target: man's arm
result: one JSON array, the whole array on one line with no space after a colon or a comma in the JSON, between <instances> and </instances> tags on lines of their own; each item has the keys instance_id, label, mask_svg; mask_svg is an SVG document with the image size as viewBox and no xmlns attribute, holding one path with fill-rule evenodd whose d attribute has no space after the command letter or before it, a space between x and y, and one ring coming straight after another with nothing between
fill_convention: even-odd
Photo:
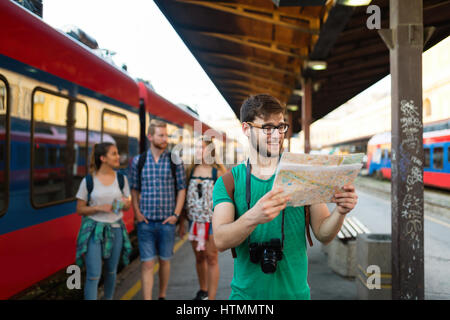
<instances>
[{"instance_id":1,"label":"man's arm","mask_svg":"<svg viewBox=\"0 0 450 320\"><path fill-rule=\"evenodd\" d=\"M310 209L311 217L311 226L316 239L325 244L329 243L336 237L342 226L346 214L352 210L356 205L358 198L352 185L344 186L344 192L335 194L333 200L337 205L331 214L330 213L326 204L311 205Z\"/></svg>"},{"instance_id":2,"label":"man's arm","mask_svg":"<svg viewBox=\"0 0 450 320\"><path fill-rule=\"evenodd\" d=\"M266 223L272 220L286 207L287 201L289 201L289 197L275 197L282 192L282 189L270 191L264 196L249 210L236 220L234 220L235 214L235 209L233 204L229 202L223 202L216 205L214 209L213 218L213 231L215 244L219 251L224 251L227 249L235 247L239 245L248 237L258 224Z\"/></svg>"},{"instance_id":3,"label":"man's arm","mask_svg":"<svg viewBox=\"0 0 450 320\"><path fill-rule=\"evenodd\" d=\"M177 191L176 202L176 206L174 210L174 213L163 221L162 224L170 223L171 224L176 224L177 221L179 217L180 219L181 212L183 208L186 194L186 189L181 189ZM173 216L176 215L177 217Z\"/></svg>"},{"instance_id":4,"label":"man's arm","mask_svg":"<svg viewBox=\"0 0 450 320\"><path fill-rule=\"evenodd\" d=\"M310 205L311 222L311 226L316 239L324 244L328 244L335 238L342 226L345 216L339 213L336 207L331 214L326 204L322 203L322 204Z\"/></svg>"},{"instance_id":5,"label":"man's arm","mask_svg":"<svg viewBox=\"0 0 450 320\"><path fill-rule=\"evenodd\" d=\"M135 189L131 189L132 205L135 215L135 219L139 222L145 221L148 225L148 221L142 213L141 213L139 205L139 201L140 193L139 191Z\"/></svg>"}]
</instances>

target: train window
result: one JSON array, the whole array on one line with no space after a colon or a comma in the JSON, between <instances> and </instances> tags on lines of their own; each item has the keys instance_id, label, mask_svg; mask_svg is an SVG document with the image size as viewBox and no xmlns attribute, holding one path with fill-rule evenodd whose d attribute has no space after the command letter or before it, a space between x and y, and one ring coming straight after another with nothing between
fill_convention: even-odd
<instances>
[{"instance_id":1,"label":"train window","mask_svg":"<svg viewBox=\"0 0 450 320\"><path fill-rule=\"evenodd\" d=\"M59 150L58 160L58 164L60 165L64 165L65 161L65 155L66 149L65 147L61 147Z\"/></svg>"},{"instance_id":2,"label":"train window","mask_svg":"<svg viewBox=\"0 0 450 320\"><path fill-rule=\"evenodd\" d=\"M425 162L424 164L424 168L426 168L430 167L430 149L428 148L424 148L424 158Z\"/></svg>"},{"instance_id":3,"label":"train window","mask_svg":"<svg viewBox=\"0 0 450 320\"><path fill-rule=\"evenodd\" d=\"M8 88L7 84L6 79L0 76L0 217L5 213L8 203L9 158L8 156L9 152L9 145L8 114L9 116L8 107Z\"/></svg>"},{"instance_id":4,"label":"train window","mask_svg":"<svg viewBox=\"0 0 450 320\"><path fill-rule=\"evenodd\" d=\"M450 147L448 147L447 150L448 159L447 161L450 165Z\"/></svg>"},{"instance_id":5,"label":"train window","mask_svg":"<svg viewBox=\"0 0 450 320\"><path fill-rule=\"evenodd\" d=\"M52 147L48 148L48 164L51 168L52 167L57 165L58 149L57 147Z\"/></svg>"},{"instance_id":6,"label":"train window","mask_svg":"<svg viewBox=\"0 0 450 320\"><path fill-rule=\"evenodd\" d=\"M436 169L443 169L443 149L442 147L438 147L433 149L433 167Z\"/></svg>"},{"instance_id":7,"label":"train window","mask_svg":"<svg viewBox=\"0 0 450 320\"><path fill-rule=\"evenodd\" d=\"M31 185L31 197L33 206L38 207L55 204L67 201L73 201L80 182L87 172L86 164L87 154L80 154L80 148L87 145L87 105L57 93L38 88L33 91L32 131L31 168L32 176ZM79 164L79 158L84 158L83 165Z\"/></svg>"},{"instance_id":8,"label":"train window","mask_svg":"<svg viewBox=\"0 0 450 320\"><path fill-rule=\"evenodd\" d=\"M128 166L128 120L126 116L122 114L113 111L107 110L103 110L102 119L102 129L101 142L111 142L115 143L118 149L120 157L120 167L124 168Z\"/></svg>"},{"instance_id":9,"label":"train window","mask_svg":"<svg viewBox=\"0 0 450 320\"><path fill-rule=\"evenodd\" d=\"M35 147L35 155L34 153L35 159L34 158L35 168L37 169L41 169L45 168L46 160L46 149L45 145L41 144L36 144Z\"/></svg>"}]
</instances>

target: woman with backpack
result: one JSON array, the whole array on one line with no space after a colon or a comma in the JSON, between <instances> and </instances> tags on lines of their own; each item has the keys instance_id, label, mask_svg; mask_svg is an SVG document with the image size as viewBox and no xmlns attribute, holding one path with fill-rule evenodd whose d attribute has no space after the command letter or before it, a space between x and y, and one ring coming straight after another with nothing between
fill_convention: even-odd
<instances>
[{"instance_id":1,"label":"woman with backpack","mask_svg":"<svg viewBox=\"0 0 450 320\"><path fill-rule=\"evenodd\" d=\"M83 217L77 240L77 248L76 259L79 266L83 265L83 259L86 266L86 280L84 290L84 299L89 300L96 300L99 282L102 270L102 261L104 261L106 272L104 279L104 299L109 300L113 299L115 287L117 269L120 257L122 252L122 260L125 265L129 263L129 256L131 252L131 245L126 228L122 219L123 215L122 210L128 210L131 206L129 185L126 177L114 170L120 166L118 148L112 143L101 143L95 145L92 152L90 168L90 173L81 182L77 195L77 213Z\"/></svg>"},{"instance_id":2,"label":"woman with backpack","mask_svg":"<svg viewBox=\"0 0 450 320\"><path fill-rule=\"evenodd\" d=\"M189 219L189 239L191 241L196 261L196 267L200 288L193 300L214 300L216 295L220 273L218 262L218 251L215 246L212 231L212 193L215 181L226 172L225 166L216 162L214 143L202 137L195 145L195 160L187 171L187 175L188 179L187 183L188 189L186 197L187 218ZM181 225L180 230L184 230L183 220L180 220Z\"/></svg>"}]
</instances>

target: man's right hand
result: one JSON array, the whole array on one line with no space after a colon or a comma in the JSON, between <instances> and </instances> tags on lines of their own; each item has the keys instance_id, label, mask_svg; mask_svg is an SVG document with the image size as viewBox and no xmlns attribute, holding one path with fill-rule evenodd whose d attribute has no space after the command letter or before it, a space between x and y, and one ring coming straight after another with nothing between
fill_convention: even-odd
<instances>
[{"instance_id":1,"label":"man's right hand","mask_svg":"<svg viewBox=\"0 0 450 320\"><path fill-rule=\"evenodd\" d=\"M266 194L261 198L258 201L252 208L249 212L250 213L250 217L254 220L256 224L263 224L271 221L277 217L282 210L286 208L287 203L290 199L290 196L279 196L283 191L282 187L272 190Z\"/></svg>"},{"instance_id":2,"label":"man's right hand","mask_svg":"<svg viewBox=\"0 0 450 320\"><path fill-rule=\"evenodd\" d=\"M137 213L136 211L135 217L137 222L139 223L144 221L147 225L149 223L148 221L142 213L138 211Z\"/></svg>"}]
</instances>

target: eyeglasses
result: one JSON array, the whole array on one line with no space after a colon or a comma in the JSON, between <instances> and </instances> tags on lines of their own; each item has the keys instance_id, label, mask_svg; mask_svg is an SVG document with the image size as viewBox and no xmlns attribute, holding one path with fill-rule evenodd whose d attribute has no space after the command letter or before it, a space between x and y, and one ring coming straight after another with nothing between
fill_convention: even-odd
<instances>
[{"instance_id":1,"label":"eyeglasses","mask_svg":"<svg viewBox=\"0 0 450 320\"><path fill-rule=\"evenodd\" d=\"M263 131L266 135L273 134L275 129L278 129L279 134L283 134L287 132L289 128L289 125L285 123L282 123L277 126L276 126L269 124L262 124L262 125L251 122L247 122L249 125L254 127L262 129Z\"/></svg>"}]
</instances>

